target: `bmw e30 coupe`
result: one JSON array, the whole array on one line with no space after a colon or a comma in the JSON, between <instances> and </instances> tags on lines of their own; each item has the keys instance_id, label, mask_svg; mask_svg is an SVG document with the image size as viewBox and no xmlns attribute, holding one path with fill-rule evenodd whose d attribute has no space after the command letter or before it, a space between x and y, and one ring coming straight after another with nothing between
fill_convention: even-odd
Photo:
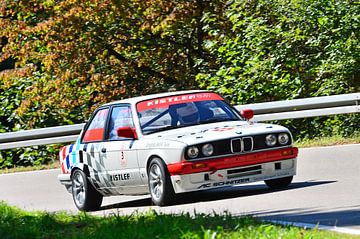
<instances>
[{"instance_id":1,"label":"bmw e30 coupe","mask_svg":"<svg viewBox=\"0 0 360 239\"><path fill-rule=\"evenodd\" d=\"M74 144L63 147L60 152L61 174L57 177L72 195L77 208L84 211L99 210L104 196L127 194L132 195L150 193L153 203L160 206L168 205L174 202L175 194L229 186L265 180L266 185L275 189L287 187L291 183L296 171L298 149L292 146L292 136L288 129L278 125L254 123L249 120L253 117L253 110L246 110L239 112L218 94L208 91L184 91L136 97L105 104L97 108L85 126Z\"/></svg>"}]
</instances>

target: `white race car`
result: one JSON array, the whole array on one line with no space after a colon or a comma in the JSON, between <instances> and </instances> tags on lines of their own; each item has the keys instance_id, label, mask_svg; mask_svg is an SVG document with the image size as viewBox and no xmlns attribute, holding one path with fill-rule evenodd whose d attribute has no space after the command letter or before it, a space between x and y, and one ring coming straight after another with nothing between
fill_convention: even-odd
<instances>
[{"instance_id":1,"label":"white race car","mask_svg":"<svg viewBox=\"0 0 360 239\"><path fill-rule=\"evenodd\" d=\"M63 147L60 152L61 173L57 178L72 193L75 205L79 210L90 211L99 209L104 196L126 194L133 195L150 193L153 203L160 206L171 204L176 194L222 187L264 180L270 188L284 188L290 184L295 174L298 149L292 146L292 136L287 128L276 125L253 123L249 121L253 115L252 110L245 110L240 113L226 102L220 95L207 91L183 91L138 97L118 101L103 105L95 111L83 129L75 144Z\"/></svg>"}]
</instances>

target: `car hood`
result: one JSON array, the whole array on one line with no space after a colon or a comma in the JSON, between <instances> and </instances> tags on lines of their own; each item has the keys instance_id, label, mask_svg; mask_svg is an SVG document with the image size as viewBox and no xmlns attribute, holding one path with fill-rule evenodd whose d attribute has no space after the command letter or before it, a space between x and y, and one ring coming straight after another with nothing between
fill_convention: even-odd
<instances>
[{"instance_id":1,"label":"car hood","mask_svg":"<svg viewBox=\"0 0 360 239\"><path fill-rule=\"evenodd\" d=\"M249 123L245 121L227 121L229 122L224 122L205 124L174 129L152 134L146 137L152 138L163 139L181 142L190 145L223 139L230 138L240 137L259 134L277 132L281 131L284 132L284 131L288 132L288 129L282 126L269 124L255 123Z\"/></svg>"}]
</instances>

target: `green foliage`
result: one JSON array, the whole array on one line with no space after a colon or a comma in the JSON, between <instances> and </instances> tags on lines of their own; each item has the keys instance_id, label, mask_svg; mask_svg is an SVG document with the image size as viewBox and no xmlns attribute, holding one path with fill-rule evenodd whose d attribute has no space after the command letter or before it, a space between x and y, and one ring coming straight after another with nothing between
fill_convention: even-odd
<instances>
[{"instance_id":1,"label":"green foliage","mask_svg":"<svg viewBox=\"0 0 360 239\"><path fill-rule=\"evenodd\" d=\"M360 3L350 0L247 0L219 1L149 0L145 1L111 0L97 1L55 0L0 0L0 70L0 132L45 127L83 122L97 106L103 103L124 98L163 91L202 88L218 91L234 104L241 104L347 93L360 91ZM355 115L279 122L291 128L298 138L337 134L346 136L358 132L359 118ZM40 149L0 151L0 168L19 164L29 164L48 161L57 155L40 152L38 160L30 155ZM48 152L57 148L40 147Z\"/></svg>"},{"instance_id":2,"label":"green foliage","mask_svg":"<svg viewBox=\"0 0 360 239\"><path fill-rule=\"evenodd\" d=\"M308 1L290 0L269 0L253 1L235 0L223 10L222 17L229 23L228 27L219 28L213 27L213 22L220 18L215 16L205 16L204 21L212 38L208 40L206 47L217 58L217 67L197 75L197 80L201 87L218 91L234 104L241 104L272 101L356 92L360 91L360 4L355 1L312 0ZM350 116L346 115L327 118L298 120L288 121L285 125L291 128L297 137L310 137L335 134L348 135L359 132L359 117L355 115Z\"/></svg>"},{"instance_id":3,"label":"green foliage","mask_svg":"<svg viewBox=\"0 0 360 239\"><path fill-rule=\"evenodd\" d=\"M17 67L33 66L32 85L28 92L28 102L20 104L21 112L25 113L41 102L36 112L45 111L50 107L49 113L60 114L70 111L73 115L79 113L79 118L88 117L93 108L102 103L137 95L166 91L170 88L181 89L194 87L193 79L198 72L201 64L205 59L202 47L203 35L201 17L205 9L211 8L212 3L200 1L191 2L179 0L160 1L156 0L146 1L104 1L100 4L96 1L45 1L41 0L21 1L3 1L7 3L1 10L4 17L0 19L2 34L9 42L3 47L4 57L11 57L17 60Z\"/></svg>"},{"instance_id":4,"label":"green foliage","mask_svg":"<svg viewBox=\"0 0 360 239\"><path fill-rule=\"evenodd\" d=\"M297 1L293 0L249 1L238 0L233 2L222 12L230 24L228 28L213 29L209 25L210 33L213 38L207 42L207 47L210 52L216 55L218 67L202 74L197 77L200 84L205 87L219 91L234 103L238 104L326 95L331 95L352 92L360 89L360 44L360 5L353 1ZM213 21L212 19L204 18L205 23Z\"/></svg>"},{"instance_id":5,"label":"green foliage","mask_svg":"<svg viewBox=\"0 0 360 239\"><path fill-rule=\"evenodd\" d=\"M0 132L8 132L29 129L33 126L28 123L32 119L37 118L36 122L39 122L34 127L54 126L66 121L54 118L52 113L44 112L37 112L37 108L40 104L40 102L32 107L30 112L20 115L16 111L22 102L27 101L27 89L32 85L32 78L23 76L25 77L20 77L15 81L7 81L3 77L0 83ZM7 168L17 166L25 166L45 164L51 161L54 161L60 146L36 146L27 148L8 150L0 150L0 168Z\"/></svg>"},{"instance_id":6,"label":"green foliage","mask_svg":"<svg viewBox=\"0 0 360 239\"><path fill-rule=\"evenodd\" d=\"M18 99L10 112L5 112L1 122L12 122L18 126L0 126L0 131L11 131L21 129L38 128L83 122L99 104L128 97L176 89L187 89L196 87L193 80L207 58L203 53L203 39L207 36L203 34L201 18L205 10L212 9L213 2L172 0L166 1L153 0L149 1L115 1L107 0L99 2L94 0L80 1L71 0L61 1L38 0L20 1L0 0L0 24L1 48L0 65L9 59L15 59L15 69L2 71L0 79L8 85L19 85L18 79L25 79L26 83L21 91L15 91L11 87L0 92L3 98L11 97L5 91L10 90L13 98ZM11 161L24 162L18 159L21 155L20 151L11 151L4 156L2 165L11 166ZM8 115L18 118L18 122ZM29 163L32 159L26 157Z\"/></svg>"},{"instance_id":7,"label":"green foliage","mask_svg":"<svg viewBox=\"0 0 360 239\"><path fill-rule=\"evenodd\" d=\"M309 119L301 119L278 121L274 123L277 123L283 125L289 128L293 133L296 140L317 138L333 136L337 136L348 137L355 136L360 134L360 127L359 129L360 122L360 118L358 114L345 114L347 115L342 115L321 117L317 117Z\"/></svg>"},{"instance_id":8,"label":"green foliage","mask_svg":"<svg viewBox=\"0 0 360 239\"><path fill-rule=\"evenodd\" d=\"M114 215L106 217L97 217L82 213L75 215L70 215L63 213L45 213L39 212L29 213L7 205L3 203L0 206L0 237L5 239L8 238L192 238L196 239L219 238L357 238L351 236L343 235L327 232L322 232L315 230L306 230L299 228L289 226L285 227L278 226L267 223L262 223L250 217L236 217L228 214L220 215L214 215L196 214L192 217L190 214L172 215L158 214L152 210L147 213L135 213L129 216L125 215Z\"/></svg>"}]
</instances>

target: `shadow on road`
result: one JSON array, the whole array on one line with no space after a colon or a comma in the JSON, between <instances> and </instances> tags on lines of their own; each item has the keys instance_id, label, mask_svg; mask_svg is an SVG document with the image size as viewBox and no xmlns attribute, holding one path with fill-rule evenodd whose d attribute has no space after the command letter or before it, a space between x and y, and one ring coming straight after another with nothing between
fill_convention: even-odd
<instances>
[{"instance_id":1,"label":"shadow on road","mask_svg":"<svg viewBox=\"0 0 360 239\"><path fill-rule=\"evenodd\" d=\"M307 182L296 182L291 184L288 188L280 190L273 190L267 187L265 184L261 185L252 185L231 186L219 189L215 189L204 191L200 191L196 192L179 194L174 204L175 205L189 204L194 203L220 200L241 197L246 197L256 195L266 194L276 192L276 191L293 190L301 188L319 186L317 185L329 184L337 181L309 181ZM144 199L132 200L131 201L114 204L104 206L99 210L104 210L120 208L144 207L154 205L149 197Z\"/></svg>"},{"instance_id":2,"label":"shadow on road","mask_svg":"<svg viewBox=\"0 0 360 239\"><path fill-rule=\"evenodd\" d=\"M360 227L360 205L350 208L345 208L341 210L330 211L326 212L315 209L296 208L289 210L285 210L266 212L257 212L251 215L258 217L265 220L278 221L282 221L304 223L317 224L326 226L349 227Z\"/></svg>"}]
</instances>

